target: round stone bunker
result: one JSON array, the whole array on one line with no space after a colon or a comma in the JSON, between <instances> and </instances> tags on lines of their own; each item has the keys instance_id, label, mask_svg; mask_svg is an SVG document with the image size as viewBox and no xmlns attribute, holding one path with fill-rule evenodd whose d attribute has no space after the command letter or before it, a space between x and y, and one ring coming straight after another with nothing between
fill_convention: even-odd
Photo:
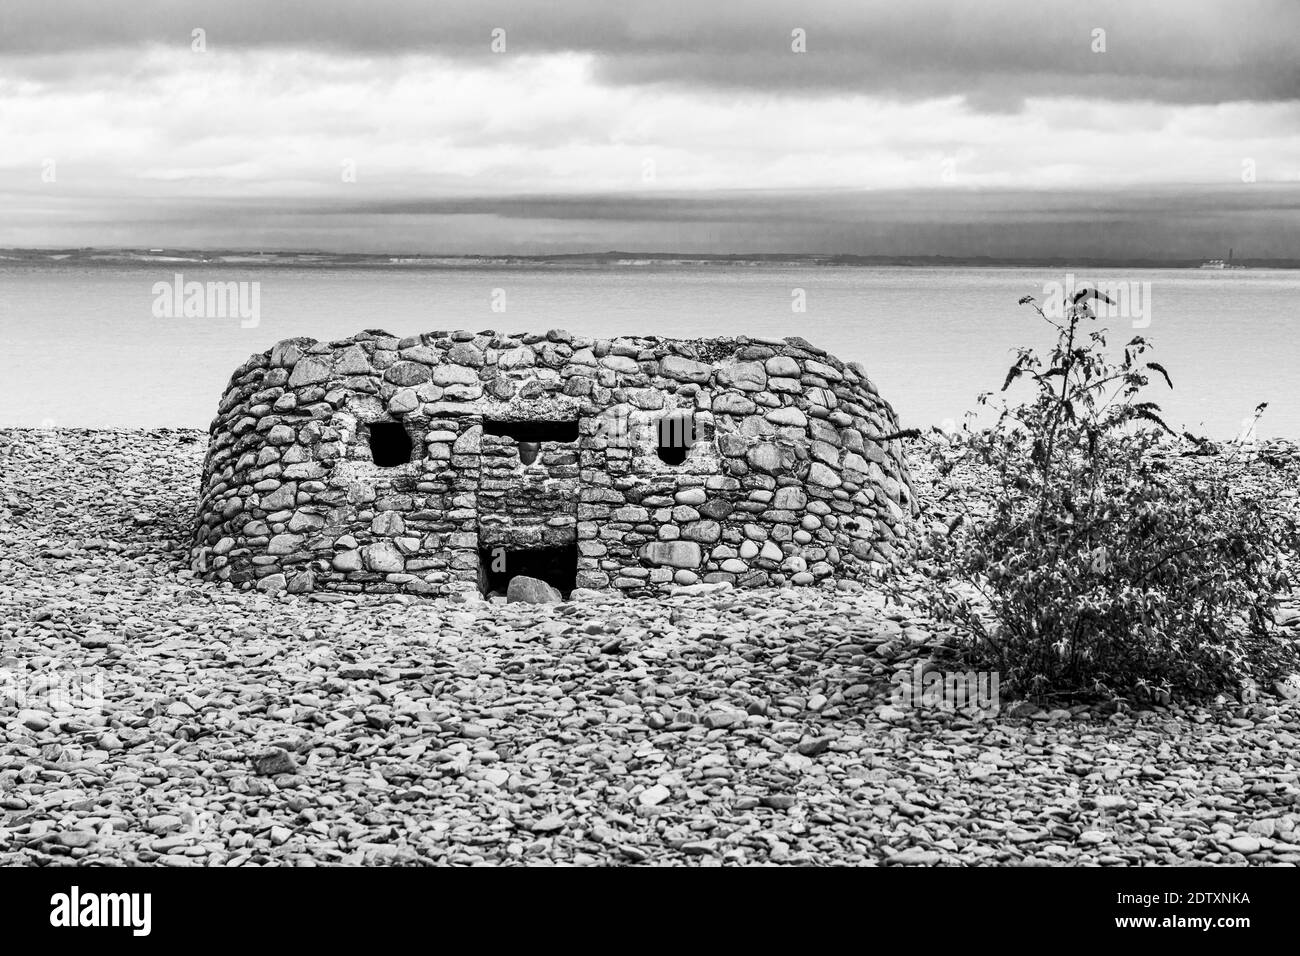
<instances>
[{"instance_id":1,"label":"round stone bunker","mask_svg":"<svg viewBox=\"0 0 1300 956\"><path fill-rule=\"evenodd\" d=\"M901 557L916 508L893 411L857 363L844 363L801 339L621 337L597 340L556 329L543 334L436 332L401 339L379 330L328 343L302 337L283 341L236 369L211 425L191 555L194 571L209 579L267 591L403 592L415 595L503 592L515 573L541 578L566 594L575 587L651 593L667 585L726 581L742 587L794 585L858 578Z\"/></svg>"}]
</instances>

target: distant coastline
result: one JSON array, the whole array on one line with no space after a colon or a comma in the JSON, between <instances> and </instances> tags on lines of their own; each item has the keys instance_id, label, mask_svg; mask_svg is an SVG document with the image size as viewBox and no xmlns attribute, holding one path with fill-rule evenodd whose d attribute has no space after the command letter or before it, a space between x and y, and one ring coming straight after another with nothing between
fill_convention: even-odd
<instances>
[{"instance_id":1,"label":"distant coastline","mask_svg":"<svg viewBox=\"0 0 1300 956\"><path fill-rule=\"evenodd\" d=\"M1205 258L1135 259L1049 257L1033 258L985 256L796 254L699 254L615 251L536 255L442 255L403 253L342 253L311 251L275 251L164 249L0 249L0 263L109 265L281 267L445 269L538 268L628 268L728 266L758 268L843 267L1028 268L1200 269ZM1262 259L1238 258L1234 265L1247 269L1300 269L1300 259Z\"/></svg>"}]
</instances>

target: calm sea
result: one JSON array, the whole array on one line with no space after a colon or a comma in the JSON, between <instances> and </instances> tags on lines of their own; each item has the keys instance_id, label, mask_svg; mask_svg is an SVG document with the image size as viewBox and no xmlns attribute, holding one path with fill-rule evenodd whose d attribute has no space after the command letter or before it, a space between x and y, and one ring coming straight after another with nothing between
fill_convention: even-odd
<instances>
[{"instance_id":1,"label":"calm sea","mask_svg":"<svg viewBox=\"0 0 1300 956\"><path fill-rule=\"evenodd\" d=\"M0 426L208 426L228 376L244 359L285 337L341 338L363 329L385 329L399 336L437 329L524 331L559 327L587 335L644 334L692 337L733 334L773 337L800 335L845 360L860 360L909 427L959 422L981 391L999 388L1017 345L1046 345L1045 325L1016 299L1066 281L1065 272L1030 268L921 268L668 266L426 269L381 268L319 268L0 263ZM1144 314L1106 320L1114 344L1144 334L1173 376L1175 390L1155 389L1171 421L1224 439L1238 434L1257 403L1270 402L1257 434L1300 439L1300 348L1296 340L1300 271L1078 270L1075 280L1133 283ZM187 281L260 282L260 321L246 329L238 318L170 318L154 316L156 281L171 282L178 271Z\"/></svg>"}]
</instances>

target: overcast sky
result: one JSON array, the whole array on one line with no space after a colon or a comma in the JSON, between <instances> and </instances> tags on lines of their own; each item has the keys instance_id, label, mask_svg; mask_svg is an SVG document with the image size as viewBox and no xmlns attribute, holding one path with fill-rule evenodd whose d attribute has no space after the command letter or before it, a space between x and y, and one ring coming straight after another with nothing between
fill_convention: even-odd
<instances>
[{"instance_id":1,"label":"overcast sky","mask_svg":"<svg viewBox=\"0 0 1300 956\"><path fill-rule=\"evenodd\" d=\"M1232 243L1246 255L1300 257L1300 3L1295 0L952 0L787 0L565 0L561 3L433 0L212 0L0 0L0 246L186 246L468 253L537 253L611 249L1023 255L1213 255Z\"/></svg>"}]
</instances>

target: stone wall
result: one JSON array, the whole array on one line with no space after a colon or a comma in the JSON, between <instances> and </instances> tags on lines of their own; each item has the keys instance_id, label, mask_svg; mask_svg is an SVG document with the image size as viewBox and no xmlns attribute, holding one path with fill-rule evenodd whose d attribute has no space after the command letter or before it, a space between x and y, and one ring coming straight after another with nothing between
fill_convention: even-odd
<instances>
[{"instance_id":1,"label":"stone wall","mask_svg":"<svg viewBox=\"0 0 1300 956\"><path fill-rule=\"evenodd\" d=\"M194 569L210 578L270 591L402 592L431 595L479 591L481 551L576 546L578 587L650 591L667 584L727 580L740 586L799 585L864 574L871 565L893 562L907 538L915 504L899 441L885 438L898 430L897 418L856 362L847 365L800 339L590 339L555 330L544 334L438 332L402 339L375 330L330 343L294 338L250 358L233 376L210 429L192 556ZM387 422L400 422L412 444L411 461L390 468L375 464L370 443ZM671 447L683 435L689 447Z\"/></svg>"}]
</instances>

